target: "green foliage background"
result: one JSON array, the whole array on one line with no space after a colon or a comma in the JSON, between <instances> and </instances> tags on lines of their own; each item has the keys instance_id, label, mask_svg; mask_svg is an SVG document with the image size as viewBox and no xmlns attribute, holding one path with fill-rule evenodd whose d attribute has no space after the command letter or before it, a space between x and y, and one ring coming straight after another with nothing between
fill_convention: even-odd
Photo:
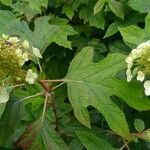
<instances>
[{"instance_id":1,"label":"green foliage background","mask_svg":"<svg viewBox=\"0 0 150 150\"><path fill-rule=\"evenodd\" d=\"M125 71L126 67L125 58L131 50L141 43L150 40L150 0L0 0L0 34L14 35L27 40L35 47L39 49L43 55L43 59L41 61L41 65L44 73L40 75L42 79L56 80L60 79L66 84L64 84L50 93L52 98L47 105L44 119L41 121L44 103L44 95L37 96L37 93L43 92L42 86L38 83L31 85L26 85L21 88L17 88L10 93L10 98L7 104L0 103L0 114L2 114L0 121L0 145L1 149L8 149L51 150L80 150L84 149L91 150L116 150L114 149L123 150L129 149L134 150L150 150L150 130L150 99L144 95L143 88L140 82L134 80L130 83L126 82ZM33 68L38 70L37 65L33 62L26 64L26 68ZM57 87L58 83L53 83L49 86Z\"/></svg>"}]
</instances>

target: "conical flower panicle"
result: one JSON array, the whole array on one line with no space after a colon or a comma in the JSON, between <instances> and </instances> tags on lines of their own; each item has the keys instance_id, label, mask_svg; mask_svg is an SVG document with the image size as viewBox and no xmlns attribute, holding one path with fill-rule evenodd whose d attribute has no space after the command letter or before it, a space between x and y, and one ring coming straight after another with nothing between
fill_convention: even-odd
<instances>
[{"instance_id":1,"label":"conical flower panicle","mask_svg":"<svg viewBox=\"0 0 150 150\"><path fill-rule=\"evenodd\" d=\"M42 56L37 48L33 47L32 48L27 40L22 41L17 37L10 37L4 34L3 34L1 38L0 39L0 86L10 85L27 82L30 84L34 84L35 81L38 77L36 73L35 73L30 69L27 71L22 68L22 67L28 60L32 58L37 59L42 58ZM29 77L29 73L31 74Z\"/></svg>"},{"instance_id":2,"label":"conical flower panicle","mask_svg":"<svg viewBox=\"0 0 150 150\"><path fill-rule=\"evenodd\" d=\"M14 84L24 82L25 75L25 71L21 69L20 65L19 64L19 60L16 54L16 49L18 49L20 45L17 43L11 43L9 42L5 39L1 38L0 41L0 85L10 84Z\"/></svg>"},{"instance_id":3,"label":"conical flower panicle","mask_svg":"<svg viewBox=\"0 0 150 150\"><path fill-rule=\"evenodd\" d=\"M135 75L137 77L135 78L139 81L143 82L145 80L144 86L145 90L145 95L150 96L150 80L146 80L148 78L146 77L150 75L150 41L146 41L148 42L141 43L137 48L132 50L128 57L126 58L127 66L126 75L127 77L127 81L130 82Z\"/></svg>"}]
</instances>

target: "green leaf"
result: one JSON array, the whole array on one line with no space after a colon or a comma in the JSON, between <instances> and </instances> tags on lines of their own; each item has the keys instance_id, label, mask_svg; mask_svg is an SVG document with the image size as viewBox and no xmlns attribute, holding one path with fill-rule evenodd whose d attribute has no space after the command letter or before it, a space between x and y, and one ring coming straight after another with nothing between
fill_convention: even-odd
<instances>
[{"instance_id":1,"label":"green leaf","mask_svg":"<svg viewBox=\"0 0 150 150\"><path fill-rule=\"evenodd\" d=\"M48 0L35 0L37 1L33 0L22 0L28 3L28 7L30 14L31 12L34 13L38 13L36 14L41 13L41 7L45 7L46 8L48 4Z\"/></svg>"},{"instance_id":2,"label":"green leaf","mask_svg":"<svg viewBox=\"0 0 150 150\"><path fill-rule=\"evenodd\" d=\"M107 150L115 150L115 148L114 148L108 143L104 140L100 138L96 137L96 136L89 132L83 131L76 131L77 136L85 147L86 147L87 150L100 150L98 149Z\"/></svg>"},{"instance_id":3,"label":"green leaf","mask_svg":"<svg viewBox=\"0 0 150 150\"><path fill-rule=\"evenodd\" d=\"M126 54L126 55L130 53L129 52L132 50L127 46L125 45L123 41L119 40L117 41L116 41L110 44L109 46L109 50L112 52L117 53L115 52Z\"/></svg>"},{"instance_id":4,"label":"green leaf","mask_svg":"<svg viewBox=\"0 0 150 150\"><path fill-rule=\"evenodd\" d=\"M124 56L120 55L117 56L113 55L106 59L105 61L95 64L91 61L93 54L93 50L90 48L84 48L75 58L71 64L67 75L65 78L67 82L68 88L68 93L70 101L74 109L74 112L77 119L82 123L88 127L90 127L90 120L88 112L85 108L91 105L98 109L104 116L108 123L111 128L117 133L125 137L125 138L129 138L129 133L127 124L125 120L125 117L121 110L111 101L109 97L115 93L112 93L112 88L116 87L112 87L108 88L109 86L107 82L111 83L111 79L113 81L115 75L117 71L118 71L123 68L121 67L125 64L121 63ZM113 59L113 63L109 64ZM117 60L115 61L116 56ZM109 71L108 73L108 69L109 67ZM117 124L115 123L118 122Z\"/></svg>"},{"instance_id":5,"label":"green leaf","mask_svg":"<svg viewBox=\"0 0 150 150\"><path fill-rule=\"evenodd\" d=\"M142 89L139 84L134 83L129 83L123 80L118 80L116 77L116 73L120 70L126 68L125 55L121 54L110 54L107 58L103 60L98 63L93 63L92 60L93 52L93 48L87 47L82 50L73 60L69 68L68 74L65 78L68 86L68 93L70 101L73 107L76 118L82 123L88 127L90 127L90 121L89 114L86 108L91 105L101 112L104 116L111 129L120 135L127 139L130 137L129 134L128 126L126 122L125 117L122 111L111 101L110 96L114 95L118 96L124 100L127 104L134 108L138 110L146 110L150 109L150 102L148 98L143 94Z\"/></svg>"},{"instance_id":6,"label":"green leaf","mask_svg":"<svg viewBox=\"0 0 150 150\"><path fill-rule=\"evenodd\" d=\"M7 6L11 6L12 4L12 0L0 0L1 3Z\"/></svg>"},{"instance_id":7,"label":"green leaf","mask_svg":"<svg viewBox=\"0 0 150 150\"><path fill-rule=\"evenodd\" d=\"M0 106L0 119L5 109L6 103L1 103Z\"/></svg>"},{"instance_id":8,"label":"green leaf","mask_svg":"<svg viewBox=\"0 0 150 150\"><path fill-rule=\"evenodd\" d=\"M94 14L96 14L96 13L100 12L103 7L105 3L105 0L98 0L98 1L94 7Z\"/></svg>"},{"instance_id":9,"label":"green leaf","mask_svg":"<svg viewBox=\"0 0 150 150\"><path fill-rule=\"evenodd\" d=\"M111 23L107 30L103 38L106 38L111 36L118 32L118 26L117 22L113 22L112 25Z\"/></svg>"},{"instance_id":10,"label":"green leaf","mask_svg":"<svg viewBox=\"0 0 150 150\"><path fill-rule=\"evenodd\" d=\"M150 13L149 13L146 18L145 21L145 28L143 29L137 26L133 25L132 25L125 27L119 27L119 31L120 31L124 41L127 42L126 44L131 47L132 47L131 44L134 45L134 48L140 44L141 43L149 40L150 38L149 32L150 30Z\"/></svg>"},{"instance_id":11,"label":"green leaf","mask_svg":"<svg viewBox=\"0 0 150 150\"><path fill-rule=\"evenodd\" d=\"M105 22L103 13L101 12L98 13L90 17L89 20L91 26L94 26L98 28L104 29Z\"/></svg>"},{"instance_id":12,"label":"green leaf","mask_svg":"<svg viewBox=\"0 0 150 150\"><path fill-rule=\"evenodd\" d=\"M47 149L56 150L67 150L68 148L64 142L57 134L54 129L50 126L49 122L45 120L43 124L42 125L40 120L38 120L36 121L30 125L27 129L21 136L16 143L17 147L25 149L36 150L34 149L41 150L49 150Z\"/></svg>"},{"instance_id":13,"label":"green leaf","mask_svg":"<svg viewBox=\"0 0 150 150\"><path fill-rule=\"evenodd\" d=\"M73 10L76 10L79 6L83 4L87 4L88 2L88 0L81 0L83 1L79 0L74 0L73 5Z\"/></svg>"},{"instance_id":14,"label":"green leaf","mask_svg":"<svg viewBox=\"0 0 150 150\"><path fill-rule=\"evenodd\" d=\"M71 42L67 40L67 36L76 34L76 33L71 26L67 25L66 21L64 20L58 19L60 18L55 18L55 20L51 20L51 21L50 25L48 22L50 19L50 17L46 16L44 17L39 17L34 23L35 25L34 32L31 31L27 25L26 22L22 22L22 25L21 23L19 27L14 30L14 33L18 33L18 34L32 42L33 44L34 45L41 50L42 54L47 47L47 46L53 42L57 43L57 44L66 48L70 48L71 50ZM22 34L23 31L21 30L24 30L24 33Z\"/></svg>"},{"instance_id":15,"label":"green leaf","mask_svg":"<svg viewBox=\"0 0 150 150\"><path fill-rule=\"evenodd\" d=\"M33 46L39 48L41 51L42 54L48 46L50 44L53 42L57 43L57 44L66 48L70 48L71 50L71 43L67 38L68 35L73 35L77 33L70 25L68 25L66 20L65 19L57 18L52 18L48 16L40 17L35 20L34 25L34 31L31 30L28 25L27 22L23 21L21 22L17 19L15 17L11 12L7 11L2 11L1 9L0 14L0 21L2 22L0 26L0 34L4 34L3 33L7 34L18 35L22 37L23 39L27 39Z\"/></svg>"},{"instance_id":16,"label":"green leaf","mask_svg":"<svg viewBox=\"0 0 150 150\"><path fill-rule=\"evenodd\" d=\"M9 93L8 93L6 88L1 86L0 87L0 119L5 109L5 106L7 102L9 99Z\"/></svg>"},{"instance_id":17,"label":"green leaf","mask_svg":"<svg viewBox=\"0 0 150 150\"><path fill-rule=\"evenodd\" d=\"M55 105L57 112L57 116L59 119L59 126L66 126L66 125L70 120L69 114L72 110L72 109L71 105L65 102L65 100L67 97L67 90L65 86L63 86L61 87L55 91Z\"/></svg>"},{"instance_id":18,"label":"green leaf","mask_svg":"<svg viewBox=\"0 0 150 150\"><path fill-rule=\"evenodd\" d=\"M150 128L148 129L147 129L144 131L140 133L135 134L136 137L140 139L144 140L148 142L150 142Z\"/></svg>"},{"instance_id":19,"label":"green leaf","mask_svg":"<svg viewBox=\"0 0 150 150\"><path fill-rule=\"evenodd\" d=\"M0 35L5 34L3 33L7 33L7 32L11 27L12 26L17 23L19 23L19 19L15 19L17 18L13 15L14 14L9 11L4 11L0 10L0 23L1 21L0 28Z\"/></svg>"},{"instance_id":20,"label":"green leaf","mask_svg":"<svg viewBox=\"0 0 150 150\"><path fill-rule=\"evenodd\" d=\"M18 1L15 3L11 0L1 0L1 2L5 5L12 7L16 13L17 12L21 14L20 15L24 14L26 16L27 20L31 20L35 15L43 13L42 12L42 8L47 8L48 2L48 0L26 0Z\"/></svg>"},{"instance_id":21,"label":"green leaf","mask_svg":"<svg viewBox=\"0 0 150 150\"><path fill-rule=\"evenodd\" d=\"M129 6L135 10L140 12L141 13L148 13L150 10L150 1L148 0L143 0L145 1L141 0L129 0L128 5L129 3Z\"/></svg>"},{"instance_id":22,"label":"green leaf","mask_svg":"<svg viewBox=\"0 0 150 150\"><path fill-rule=\"evenodd\" d=\"M108 2L108 4L113 13L118 17L121 17L119 18L124 19L124 8L122 3L120 2L115 1L117 0L107 0Z\"/></svg>"},{"instance_id":23,"label":"green leaf","mask_svg":"<svg viewBox=\"0 0 150 150\"><path fill-rule=\"evenodd\" d=\"M65 13L68 18L71 19L72 19L72 18L74 14L72 3L71 4L65 5L63 6L62 13Z\"/></svg>"},{"instance_id":24,"label":"green leaf","mask_svg":"<svg viewBox=\"0 0 150 150\"><path fill-rule=\"evenodd\" d=\"M76 138L70 142L69 145L69 149L72 150L83 150L84 146L83 146L78 138Z\"/></svg>"},{"instance_id":25,"label":"green leaf","mask_svg":"<svg viewBox=\"0 0 150 150\"><path fill-rule=\"evenodd\" d=\"M143 131L141 136L142 138L143 139L147 141L150 142L150 129L145 130L144 133Z\"/></svg>"},{"instance_id":26,"label":"green leaf","mask_svg":"<svg viewBox=\"0 0 150 150\"><path fill-rule=\"evenodd\" d=\"M145 128L145 126L144 121L143 121L140 119L135 119L134 125L136 130L139 132L142 132Z\"/></svg>"},{"instance_id":27,"label":"green leaf","mask_svg":"<svg viewBox=\"0 0 150 150\"><path fill-rule=\"evenodd\" d=\"M24 108L23 103L16 98L14 97L10 97L10 99L7 104L4 112L0 120L0 146L4 146L8 144L10 141L8 140L12 138L10 137L14 134L16 127L21 120L22 117L24 113Z\"/></svg>"},{"instance_id":28,"label":"green leaf","mask_svg":"<svg viewBox=\"0 0 150 150\"><path fill-rule=\"evenodd\" d=\"M31 108L33 112L34 111L38 109L43 103L44 102L44 98L43 95L37 95L43 92L44 93L43 89L39 84L35 83L34 85L29 85L29 84L25 86L21 89L22 88L14 90L14 92L13 92L15 96L21 100L25 99L27 100L24 100L25 105L30 103L31 104Z\"/></svg>"},{"instance_id":29,"label":"green leaf","mask_svg":"<svg viewBox=\"0 0 150 150\"><path fill-rule=\"evenodd\" d=\"M103 14L103 12L98 12L98 13L94 15L92 11L92 10L89 9L91 8L86 7L82 8L79 14L79 16L82 20L83 18L85 23L89 21L91 26L93 26L99 28L104 29L105 22Z\"/></svg>"}]
</instances>

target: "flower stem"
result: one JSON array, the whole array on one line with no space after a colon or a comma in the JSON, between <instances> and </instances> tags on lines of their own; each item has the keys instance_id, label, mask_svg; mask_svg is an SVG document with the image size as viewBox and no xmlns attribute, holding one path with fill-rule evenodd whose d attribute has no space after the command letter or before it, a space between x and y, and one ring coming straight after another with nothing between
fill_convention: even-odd
<instances>
[{"instance_id":1,"label":"flower stem","mask_svg":"<svg viewBox=\"0 0 150 150\"><path fill-rule=\"evenodd\" d=\"M63 79L58 79L54 80L40 80L40 82L65 82L65 80Z\"/></svg>"},{"instance_id":2,"label":"flower stem","mask_svg":"<svg viewBox=\"0 0 150 150\"><path fill-rule=\"evenodd\" d=\"M35 97L39 96L45 93L43 92L39 92L41 93L37 93L33 95L28 96L20 100L21 101Z\"/></svg>"},{"instance_id":3,"label":"flower stem","mask_svg":"<svg viewBox=\"0 0 150 150\"><path fill-rule=\"evenodd\" d=\"M25 86L25 84L16 84L18 85L14 85L10 86L10 88L14 88L18 87Z\"/></svg>"},{"instance_id":4,"label":"flower stem","mask_svg":"<svg viewBox=\"0 0 150 150\"><path fill-rule=\"evenodd\" d=\"M40 72L44 72L43 71L39 58L38 60L38 64L40 71Z\"/></svg>"},{"instance_id":5,"label":"flower stem","mask_svg":"<svg viewBox=\"0 0 150 150\"><path fill-rule=\"evenodd\" d=\"M43 110L41 121L41 124L43 124L43 122L45 115L46 109L48 98L49 93L47 91L45 95L45 100Z\"/></svg>"}]
</instances>

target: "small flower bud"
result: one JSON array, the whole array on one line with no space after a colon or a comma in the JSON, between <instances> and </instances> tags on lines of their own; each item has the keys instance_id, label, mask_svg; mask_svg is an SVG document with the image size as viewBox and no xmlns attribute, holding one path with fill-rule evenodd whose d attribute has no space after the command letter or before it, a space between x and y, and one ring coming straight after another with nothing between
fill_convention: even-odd
<instances>
[{"instance_id":1,"label":"small flower bud","mask_svg":"<svg viewBox=\"0 0 150 150\"><path fill-rule=\"evenodd\" d=\"M18 37L9 37L9 39L7 41L11 43L16 43L20 41Z\"/></svg>"},{"instance_id":2,"label":"small flower bud","mask_svg":"<svg viewBox=\"0 0 150 150\"><path fill-rule=\"evenodd\" d=\"M34 55L39 58L42 58L42 56L39 50L39 49L32 47Z\"/></svg>"},{"instance_id":3,"label":"small flower bud","mask_svg":"<svg viewBox=\"0 0 150 150\"><path fill-rule=\"evenodd\" d=\"M145 75L142 71L138 71L137 73L138 75L137 76L137 80L141 81L142 83L143 79L144 81Z\"/></svg>"},{"instance_id":4,"label":"small flower bud","mask_svg":"<svg viewBox=\"0 0 150 150\"><path fill-rule=\"evenodd\" d=\"M29 41L25 40L24 41L22 44L23 48L28 49L29 47Z\"/></svg>"},{"instance_id":5,"label":"small flower bud","mask_svg":"<svg viewBox=\"0 0 150 150\"><path fill-rule=\"evenodd\" d=\"M132 77L131 70L129 69L126 70L127 81L130 82L131 81L133 76Z\"/></svg>"},{"instance_id":6,"label":"small flower bud","mask_svg":"<svg viewBox=\"0 0 150 150\"><path fill-rule=\"evenodd\" d=\"M26 80L25 78L26 82L28 82L30 84L34 84L34 83L37 78L38 77L36 73L34 73L30 68L27 72L26 76Z\"/></svg>"},{"instance_id":7,"label":"small flower bud","mask_svg":"<svg viewBox=\"0 0 150 150\"><path fill-rule=\"evenodd\" d=\"M17 57L21 57L23 52L22 51L21 49L17 49L15 53L16 53Z\"/></svg>"},{"instance_id":8,"label":"small flower bud","mask_svg":"<svg viewBox=\"0 0 150 150\"><path fill-rule=\"evenodd\" d=\"M7 92L5 87L1 86L0 87L0 103L6 103L9 99L9 94Z\"/></svg>"},{"instance_id":9,"label":"small flower bud","mask_svg":"<svg viewBox=\"0 0 150 150\"><path fill-rule=\"evenodd\" d=\"M150 96L150 80L149 80L144 83L145 93L146 96Z\"/></svg>"},{"instance_id":10,"label":"small flower bud","mask_svg":"<svg viewBox=\"0 0 150 150\"><path fill-rule=\"evenodd\" d=\"M9 36L5 34L2 34L2 38L6 40L10 37Z\"/></svg>"}]
</instances>

